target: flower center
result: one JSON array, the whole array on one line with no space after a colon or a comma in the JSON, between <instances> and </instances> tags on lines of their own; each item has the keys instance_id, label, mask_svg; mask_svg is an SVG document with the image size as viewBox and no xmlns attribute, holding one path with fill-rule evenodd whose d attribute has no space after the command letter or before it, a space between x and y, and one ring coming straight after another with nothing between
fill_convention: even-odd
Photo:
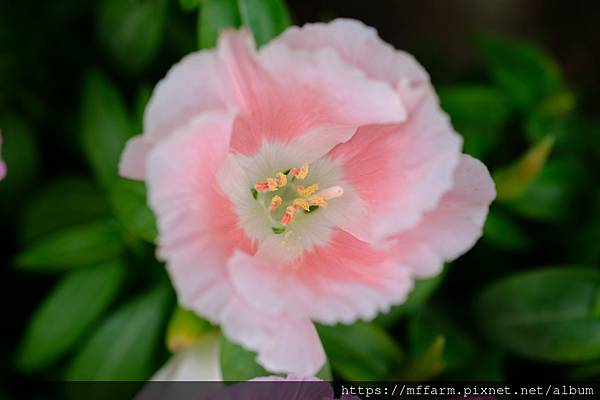
<instances>
[{"instance_id":1,"label":"flower center","mask_svg":"<svg viewBox=\"0 0 600 400\"><path fill-rule=\"evenodd\" d=\"M266 181L257 182L251 190L253 197L268 209L273 224L272 229L275 234L286 232L286 227L305 214L309 214L321 207L326 208L329 200L343 195L343 189L339 186L334 186L321 190L319 183L314 183L307 186L300 184L309 174L309 165L305 163L299 168L292 168L287 171L277 171L273 177L269 177Z\"/></svg>"}]
</instances>

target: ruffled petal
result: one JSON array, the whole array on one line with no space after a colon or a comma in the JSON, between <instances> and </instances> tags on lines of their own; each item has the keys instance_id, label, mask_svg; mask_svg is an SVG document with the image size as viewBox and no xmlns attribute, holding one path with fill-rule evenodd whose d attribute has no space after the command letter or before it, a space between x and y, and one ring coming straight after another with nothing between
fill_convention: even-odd
<instances>
[{"instance_id":1,"label":"ruffled petal","mask_svg":"<svg viewBox=\"0 0 600 400\"><path fill-rule=\"evenodd\" d=\"M287 143L319 126L339 127L342 131L324 132L333 135L339 134L338 143L348 140L349 135L345 130L349 129L350 135L360 126L375 123L402 122L407 116L399 97L392 88L382 82L368 79L363 72L346 63L333 51L325 49L314 52L294 51L281 43L269 45L262 49L258 57L254 56L254 48L242 37L233 34L224 37L221 47L229 50L230 68L239 83L239 90L247 100L246 106L236 122L232 139L232 148L239 153L250 155L257 151L265 141ZM327 146L332 146L332 140L328 138L324 141Z\"/></svg>"},{"instance_id":2,"label":"ruffled petal","mask_svg":"<svg viewBox=\"0 0 600 400\"><path fill-rule=\"evenodd\" d=\"M282 265L242 252L236 252L228 263L230 277L236 292L249 304L256 309L266 313L276 314L285 312L297 318L307 317L311 319L330 324L338 322L351 323L358 319L372 319L378 312L387 310L390 305L403 302L413 285L410 271L387 256L386 252L373 249L365 243L357 240L353 236L338 230L333 235L328 245L317 247L304 255L292 264Z\"/></svg>"},{"instance_id":3,"label":"ruffled petal","mask_svg":"<svg viewBox=\"0 0 600 400\"><path fill-rule=\"evenodd\" d=\"M290 27L278 38L273 42L277 43L281 42L294 49L316 51L322 49L334 49L344 61L363 71L371 78L385 81L395 88L405 79L412 84L429 81L428 75L412 55L394 48L380 39L375 29L367 26L360 21L348 19L337 19L327 23L310 23L300 27Z\"/></svg>"},{"instance_id":4,"label":"ruffled petal","mask_svg":"<svg viewBox=\"0 0 600 400\"><path fill-rule=\"evenodd\" d=\"M247 303L240 297L234 297L229 303L223 314L221 325L222 330L227 337L247 348L257 353L257 361L269 371L277 373L292 373L302 375L315 375L325 363L325 354L320 339L312 322L307 318L295 318L286 313L268 313L259 311Z\"/></svg>"},{"instance_id":5,"label":"ruffled petal","mask_svg":"<svg viewBox=\"0 0 600 400\"><path fill-rule=\"evenodd\" d=\"M228 198L219 191L216 181L217 170L227 154L229 136L233 119L228 113L207 113L195 119L166 139L157 144L150 154L148 164L148 178L149 202L157 216L159 232L159 256L165 260L181 304L216 322L231 294L227 282L225 264L234 247L250 250L249 240L237 225L238 219Z\"/></svg>"},{"instance_id":6,"label":"ruffled petal","mask_svg":"<svg viewBox=\"0 0 600 400\"><path fill-rule=\"evenodd\" d=\"M145 165L147 156L154 146L154 142L146 136L142 135L138 135L128 141L120 159L119 168L119 174L124 177L137 180L145 180Z\"/></svg>"},{"instance_id":7,"label":"ruffled petal","mask_svg":"<svg viewBox=\"0 0 600 400\"><path fill-rule=\"evenodd\" d=\"M418 223L423 213L435 208L444 193L451 188L453 172L459 161L462 142L460 136L453 131L447 116L441 110L436 96L430 88L428 95L409 116L408 121L401 125L371 126L362 128L346 143L338 145L330 154L333 159L342 163L344 180L350 184L367 205L372 228L372 240L378 242L388 236L413 227Z\"/></svg>"},{"instance_id":8,"label":"ruffled petal","mask_svg":"<svg viewBox=\"0 0 600 400\"><path fill-rule=\"evenodd\" d=\"M454 173L454 184L451 190L445 194L436 209L426 213L416 227L391 238L393 245L392 252L397 260L411 267L415 276L422 278L437 274L442 268L444 261L451 261L464 253L472 247L482 234L482 229L490 204L495 197L495 190L493 182L487 169L481 162L467 155L463 155L459 165Z\"/></svg>"}]
</instances>

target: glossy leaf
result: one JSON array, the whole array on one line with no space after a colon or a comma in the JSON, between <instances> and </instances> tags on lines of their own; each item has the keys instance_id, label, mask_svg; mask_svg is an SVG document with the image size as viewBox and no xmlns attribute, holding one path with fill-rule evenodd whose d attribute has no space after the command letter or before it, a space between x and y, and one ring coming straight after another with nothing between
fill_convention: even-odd
<instances>
[{"instance_id":1,"label":"glossy leaf","mask_svg":"<svg viewBox=\"0 0 600 400\"><path fill-rule=\"evenodd\" d=\"M252 379L258 377L272 375L256 362L256 354L245 349L239 345L231 342L222 334L220 344L220 359L222 376L224 381L243 381Z\"/></svg>"},{"instance_id":2,"label":"glossy leaf","mask_svg":"<svg viewBox=\"0 0 600 400\"><path fill-rule=\"evenodd\" d=\"M416 281L413 289L404 303L392 306L388 312L380 315L373 321L385 327L389 327L393 325L406 315L414 312L424 305L443 281L447 268L445 268L443 272L433 277L426 279L421 279Z\"/></svg>"},{"instance_id":3,"label":"glossy leaf","mask_svg":"<svg viewBox=\"0 0 600 400\"><path fill-rule=\"evenodd\" d=\"M0 130L3 138L0 155L7 167L7 173L0 185L0 215L14 215L16 206L20 209L21 204L27 196L28 190L35 185L40 169L39 159L40 155L37 141L32 128L27 122L14 116L2 115L0 119Z\"/></svg>"},{"instance_id":4,"label":"glossy leaf","mask_svg":"<svg viewBox=\"0 0 600 400\"><path fill-rule=\"evenodd\" d=\"M564 159L550 162L544 167L537 178L528 186L526 191L518 198L506 203L511 209L526 217L541 221L558 222L567 220L577 212L578 197L585 188L588 178L588 173L576 159Z\"/></svg>"},{"instance_id":5,"label":"glossy leaf","mask_svg":"<svg viewBox=\"0 0 600 400\"><path fill-rule=\"evenodd\" d=\"M212 48L216 46L218 37L222 29L227 28L238 28L240 25L240 16L236 0L204 0L198 16L198 45L200 49Z\"/></svg>"},{"instance_id":6,"label":"glossy leaf","mask_svg":"<svg viewBox=\"0 0 600 400\"><path fill-rule=\"evenodd\" d=\"M116 87L101 72L93 71L86 75L83 87L81 127L82 143L85 154L99 182L108 188L118 179L118 165L122 151L128 138L133 134L128 117L124 101Z\"/></svg>"},{"instance_id":7,"label":"glossy leaf","mask_svg":"<svg viewBox=\"0 0 600 400\"><path fill-rule=\"evenodd\" d=\"M540 48L530 43L489 35L480 38L478 44L491 75L516 106L523 108L531 108L546 97L561 90L563 83L560 71L556 63Z\"/></svg>"},{"instance_id":8,"label":"glossy leaf","mask_svg":"<svg viewBox=\"0 0 600 400\"><path fill-rule=\"evenodd\" d=\"M492 206L485 222L484 230L483 241L492 245L500 249L511 251L518 251L528 249L531 245L531 241L528 235L508 213L502 211L497 207Z\"/></svg>"},{"instance_id":9,"label":"glossy leaf","mask_svg":"<svg viewBox=\"0 0 600 400\"><path fill-rule=\"evenodd\" d=\"M598 294L600 290L600 271L574 267L549 268L515 274L493 284L482 292L476 303L480 327L494 342L522 357L549 362L579 362L592 361L600 356L600 304Z\"/></svg>"},{"instance_id":10,"label":"glossy leaf","mask_svg":"<svg viewBox=\"0 0 600 400\"><path fill-rule=\"evenodd\" d=\"M397 377L399 380L410 381L425 381L436 377L442 373L446 366L443 357L446 341L444 335L439 335L430 343L428 347L424 349L422 353L415 354L400 372Z\"/></svg>"},{"instance_id":11,"label":"glossy leaf","mask_svg":"<svg viewBox=\"0 0 600 400\"><path fill-rule=\"evenodd\" d=\"M133 181L123 179L119 179L111 189L110 195L109 199L115 214L120 223L131 233L137 237L149 242L154 243L156 239L157 235L156 221L153 212L148 208L146 197L146 187L143 182Z\"/></svg>"},{"instance_id":12,"label":"glossy leaf","mask_svg":"<svg viewBox=\"0 0 600 400\"><path fill-rule=\"evenodd\" d=\"M66 227L107 218L111 213L105 198L92 183L83 178L77 177L65 177L50 182L43 189L33 196L30 203L25 208L23 217L20 226L22 242L29 242Z\"/></svg>"},{"instance_id":13,"label":"glossy leaf","mask_svg":"<svg viewBox=\"0 0 600 400\"><path fill-rule=\"evenodd\" d=\"M167 307L170 296L169 288L161 285L139 296L119 309L106 320L84 345L67 370L66 380L145 380L153 373L156 366L153 362L156 352L160 347L160 341L165 322Z\"/></svg>"},{"instance_id":14,"label":"glossy leaf","mask_svg":"<svg viewBox=\"0 0 600 400\"><path fill-rule=\"evenodd\" d=\"M476 85L457 85L439 88L439 94L442 108L450 115L453 127L464 137L464 152L480 158L494 148L499 142L501 138L501 131L508 121L512 111L510 103L502 91L490 86Z\"/></svg>"},{"instance_id":15,"label":"glossy leaf","mask_svg":"<svg viewBox=\"0 0 600 400\"><path fill-rule=\"evenodd\" d=\"M260 46L266 43L278 35L290 25L290 17L286 6L284 0L238 0L239 10L241 18L242 24L250 28L254 35L257 45Z\"/></svg>"},{"instance_id":16,"label":"glossy leaf","mask_svg":"<svg viewBox=\"0 0 600 400\"><path fill-rule=\"evenodd\" d=\"M456 324L442 313L436 310L426 308L412 318L409 324L409 329L410 349L413 354L424 354L439 336L443 336L445 340L445 344L442 355L445 372L452 372L460 369L466 366L472 361L476 359L476 348L469 335L465 332Z\"/></svg>"},{"instance_id":17,"label":"glossy leaf","mask_svg":"<svg viewBox=\"0 0 600 400\"><path fill-rule=\"evenodd\" d=\"M109 220L66 228L52 234L33 243L17 256L16 264L20 268L32 271L47 272L58 271L113 260L119 257L123 250L121 234L114 222Z\"/></svg>"},{"instance_id":18,"label":"glossy leaf","mask_svg":"<svg viewBox=\"0 0 600 400\"><path fill-rule=\"evenodd\" d=\"M167 20L168 0L100 0L97 12L97 33L99 40L111 58L125 71L131 74L138 73L154 60L160 50Z\"/></svg>"},{"instance_id":19,"label":"glossy leaf","mask_svg":"<svg viewBox=\"0 0 600 400\"><path fill-rule=\"evenodd\" d=\"M112 262L75 270L66 274L50 293L46 297L40 306L33 315L27 327L18 356L18 367L24 371L31 371L46 367L73 347L82 336L107 309L114 300L123 282L125 275L125 267L119 262Z\"/></svg>"},{"instance_id":20,"label":"glossy leaf","mask_svg":"<svg viewBox=\"0 0 600 400\"><path fill-rule=\"evenodd\" d=\"M548 136L533 146L515 163L507 167L501 169L494 172L493 176L496 184L497 196L499 200L510 200L517 199L525 193L538 176L544 166L552 148L554 143L554 137Z\"/></svg>"},{"instance_id":21,"label":"glossy leaf","mask_svg":"<svg viewBox=\"0 0 600 400\"><path fill-rule=\"evenodd\" d=\"M200 7L206 0L179 0L180 7L184 10L187 11L191 11L196 9Z\"/></svg>"},{"instance_id":22,"label":"glossy leaf","mask_svg":"<svg viewBox=\"0 0 600 400\"><path fill-rule=\"evenodd\" d=\"M329 326L319 325L318 330L331 366L335 373L347 380L385 380L402 360L402 351L385 330L375 324L358 322L351 325L341 325Z\"/></svg>"}]
</instances>

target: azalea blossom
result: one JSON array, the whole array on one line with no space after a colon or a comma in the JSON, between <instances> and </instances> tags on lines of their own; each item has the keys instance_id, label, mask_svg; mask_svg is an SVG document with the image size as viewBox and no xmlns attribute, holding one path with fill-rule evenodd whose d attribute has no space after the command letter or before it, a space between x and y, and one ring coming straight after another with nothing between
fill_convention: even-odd
<instances>
[{"instance_id":1,"label":"azalea blossom","mask_svg":"<svg viewBox=\"0 0 600 400\"><path fill-rule=\"evenodd\" d=\"M4 161L0 158L0 180L1 180L5 177L6 173L6 165ZM0 156L1 158L2 143L2 139L1 130L0 132Z\"/></svg>"},{"instance_id":2,"label":"azalea blossom","mask_svg":"<svg viewBox=\"0 0 600 400\"><path fill-rule=\"evenodd\" d=\"M187 56L157 85L145 113L143 134L129 141L119 167L123 176L145 180L159 227L158 254L166 263L181 304L218 325L229 339L257 353L257 361L270 371L312 376L324 365L325 354L313 322L330 324L369 320L392 305L404 302L416 279L438 275L445 261L453 260L475 245L496 190L484 164L461 153L462 142L443 111L425 70L409 54L394 49L379 38L375 30L353 20L340 19L326 24L320 23L290 28L258 51L248 31L223 31L216 50L201 51Z\"/></svg>"}]
</instances>

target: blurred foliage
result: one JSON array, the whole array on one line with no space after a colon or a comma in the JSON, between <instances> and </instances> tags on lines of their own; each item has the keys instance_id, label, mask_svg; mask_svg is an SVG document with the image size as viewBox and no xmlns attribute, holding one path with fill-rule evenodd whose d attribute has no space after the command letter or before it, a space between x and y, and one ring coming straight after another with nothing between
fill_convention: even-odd
<instances>
[{"instance_id":1,"label":"blurred foliage","mask_svg":"<svg viewBox=\"0 0 600 400\"><path fill-rule=\"evenodd\" d=\"M145 380L170 356L219 328L177 306L163 266L155 260L156 222L147 205L145 185L117 177L118 159L127 139L143 130L143 112L153 86L175 62L190 51L214 47L221 28L248 26L261 46L290 25L290 17L283 0L99 0L93 8L74 0L41 3L30 15L31 1L16 5L16 11L0 13L0 57L3 152L10 173L0 185L0 215L2 219L4 295L13 332L0 345L5 354L0 369L6 377ZM318 376L348 380L423 379L446 378L495 380L526 373L577 379L600 377L600 182L593 172L600 169L600 120L584 112L587 99L564 81L559 64L536 44L495 35L478 36L479 69L473 78L437 85L441 103L457 131L463 135L465 152L483 160L492 172L499 192L478 245L434 278L419 280L405 304L395 306L371 322L317 327L329 360ZM222 337L220 352L224 378L234 380L247 379L268 373L254 360L256 355ZM46 43L20 45L23 29L49 36ZM81 38L71 34L81 27ZM56 32L55 25L70 27ZM13 16L28 15L26 21Z\"/></svg>"}]
</instances>

